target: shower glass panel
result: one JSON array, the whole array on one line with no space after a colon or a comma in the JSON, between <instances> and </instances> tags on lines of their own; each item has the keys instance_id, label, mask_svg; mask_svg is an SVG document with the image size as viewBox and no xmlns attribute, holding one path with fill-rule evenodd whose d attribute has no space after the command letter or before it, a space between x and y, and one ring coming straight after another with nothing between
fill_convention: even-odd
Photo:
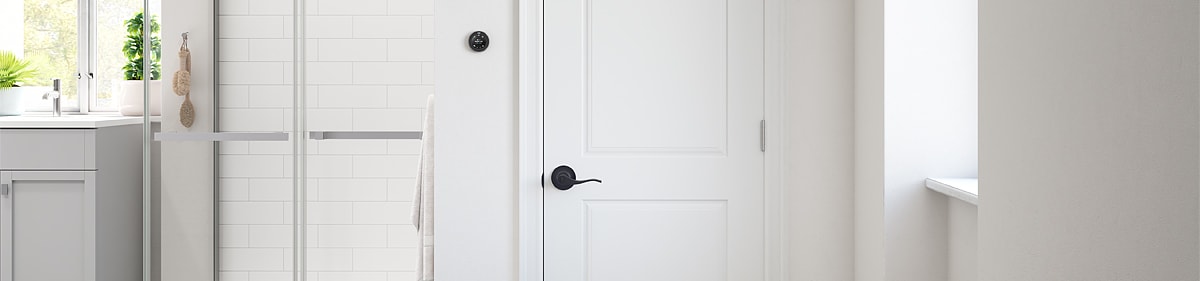
<instances>
[{"instance_id":1,"label":"shower glass panel","mask_svg":"<svg viewBox=\"0 0 1200 281\"><path fill-rule=\"evenodd\" d=\"M432 0L382 1L358 1L307 0L304 24L306 48L303 70L306 74L306 124L309 131L307 165L308 191L304 204L307 208L307 239L304 250L308 275L323 280L416 280L417 236L410 217L421 142L420 135L427 97L432 93Z\"/></svg>"},{"instance_id":2,"label":"shower glass panel","mask_svg":"<svg viewBox=\"0 0 1200 281\"><path fill-rule=\"evenodd\" d=\"M303 130L296 122L304 112L295 107L299 97L295 50L303 46L296 43L294 10L289 1L208 1L163 0L162 8L162 113L160 126L149 134L161 160L149 165L144 172L153 176L151 217L153 242L148 280L299 280L295 238L305 232L295 231L300 211L294 191L303 188L303 174L297 163L302 163ZM174 80L189 60L190 53L190 84L180 88ZM196 16L204 11L212 11L207 16Z\"/></svg>"},{"instance_id":3,"label":"shower glass panel","mask_svg":"<svg viewBox=\"0 0 1200 281\"><path fill-rule=\"evenodd\" d=\"M298 120L305 111L297 104L303 100L303 83L297 66L300 59L296 54L304 47L296 31L298 23L294 6L288 1L215 1L217 5L217 81L216 126L221 132L287 132L288 141L258 141L242 140L221 142L216 150L218 167L215 175L219 193L217 207L217 280L303 280L298 251L303 231L299 229L303 206L296 203L303 187L303 130Z\"/></svg>"},{"instance_id":4,"label":"shower glass panel","mask_svg":"<svg viewBox=\"0 0 1200 281\"><path fill-rule=\"evenodd\" d=\"M161 160L145 166L151 195L152 249L147 262L153 270L148 280L171 280L183 277L211 275L213 280L415 280L417 236L410 217L421 143L421 131L427 98L433 93L433 0L375 1L298 0L266 1L207 1L161 0L170 3L163 7L162 48L162 121L147 134L151 158ZM184 32L188 32L193 74L189 95L176 95L170 81L182 64L178 53ZM193 19L195 10L213 10L210 30L187 30L188 20L173 26L175 18ZM195 122L185 127L179 110L188 99L195 110Z\"/></svg>"}]
</instances>

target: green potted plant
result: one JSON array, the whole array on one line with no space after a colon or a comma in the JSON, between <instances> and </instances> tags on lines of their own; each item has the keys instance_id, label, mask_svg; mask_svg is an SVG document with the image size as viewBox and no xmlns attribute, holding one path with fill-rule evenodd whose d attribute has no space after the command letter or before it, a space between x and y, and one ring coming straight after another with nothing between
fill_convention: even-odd
<instances>
[{"instance_id":1,"label":"green potted plant","mask_svg":"<svg viewBox=\"0 0 1200 281\"><path fill-rule=\"evenodd\" d=\"M144 69L144 51L146 47L143 39L145 19L143 12L138 12L134 17L126 21L127 35L123 50L124 55L128 62L123 68L124 72L124 80L113 81L113 92L117 94L120 102L120 114L128 116L139 116L144 114L143 107L144 88L146 84L144 80L149 79L151 115L161 115L161 99L162 83L160 79L161 73L161 40L159 36L160 27L156 16L150 16L148 21L151 34L149 41L151 60L149 72Z\"/></svg>"},{"instance_id":2,"label":"green potted plant","mask_svg":"<svg viewBox=\"0 0 1200 281\"><path fill-rule=\"evenodd\" d=\"M19 86L33 79L36 74L36 69L30 61L19 58L11 51L0 51L0 116L17 116L24 113L24 101L25 97L32 88L25 88Z\"/></svg>"}]
</instances>

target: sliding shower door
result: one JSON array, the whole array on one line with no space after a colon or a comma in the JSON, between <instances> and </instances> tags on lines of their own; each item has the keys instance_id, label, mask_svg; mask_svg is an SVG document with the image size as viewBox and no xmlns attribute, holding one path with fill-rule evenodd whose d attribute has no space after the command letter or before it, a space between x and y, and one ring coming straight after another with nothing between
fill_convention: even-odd
<instances>
[{"instance_id":1,"label":"sliding shower door","mask_svg":"<svg viewBox=\"0 0 1200 281\"><path fill-rule=\"evenodd\" d=\"M303 62L303 36L296 31L303 17L297 17L296 8L290 1L215 1L217 5L217 72L216 129L234 136L271 135L270 140L251 139L240 137L220 142L215 151L217 159L216 182L219 187L217 201L217 268L219 280L303 280L299 252L304 246L302 223L305 181L303 165L305 150L303 122L304 80L298 67Z\"/></svg>"},{"instance_id":2,"label":"sliding shower door","mask_svg":"<svg viewBox=\"0 0 1200 281\"><path fill-rule=\"evenodd\" d=\"M304 233L296 229L303 212L296 199L304 185L302 169L304 132L297 124L305 110L297 105L303 84L295 69L299 57L293 6L287 1L198 1L165 0L164 6L163 72L168 82L163 88L161 131L153 135L161 149L161 181L159 253L154 260L161 263L161 280L298 280L296 249L303 247L303 241L294 239ZM190 58L190 88L171 84ZM197 11L213 11L211 28L195 24ZM186 47L181 37L185 31L188 37Z\"/></svg>"},{"instance_id":3,"label":"sliding shower door","mask_svg":"<svg viewBox=\"0 0 1200 281\"><path fill-rule=\"evenodd\" d=\"M421 144L421 133L427 99L433 92L433 2L429 0L360 0L202 1L164 0L171 3L164 5L163 73L169 84L163 87L161 127L152 132L154 145L161 146L161 160L151 165L146 174L154 174L154 233L155 252L149 255L156 271L149 280L216 280L239 281L296 280L414 280L418 254L417 235L410 216ZM188 58L178 56L184 31L188 33L192 76L188 93L176 93L169 81ZM172 23L170 19L207 9L214 12L211 30L188 30ZM188 103L195 114L186 114Z\"/></svg>"},{"instance_id":4,"label":"sliding shower door","mask_svg":"<svg viewBox=\"0 0 1200 281\"><path fill-rule=\"evenodd\" d=\"M294 274L293 243L296 207L293 191L300 185L295 162L298 133L292 124L300 113L293 103L295 80L290 65L294 65L290 9L256 9L251 14L246 6L233 8L235 1L200 1L162 0L161 28L162 86L156 89L162 97L145 99L146 107L161 107L161 117L155 117L156 128L148 134L153 156L147 160L152 206L149 211L153 241L148 254L150 267L146 280L237 280L279 278L291 279Z\"/></svg>"},{"instance_id":5,"label":"sliding shower door","mask_svg":"<svg viewBox=\"0 0 1200 281\"><path fill-rule=\"evenodd\" d=\"M307 237L305 248L306 273L321 280L416 280L417 234L410 217L420 150L420 132L427 98L433 93L433 77L432 0L385 1L351 1L309 0L303 27L307 51L302 69L306 74L306 126L309 132L307 163L308 192L305 197Z\"/></svg>"}]
</instances>

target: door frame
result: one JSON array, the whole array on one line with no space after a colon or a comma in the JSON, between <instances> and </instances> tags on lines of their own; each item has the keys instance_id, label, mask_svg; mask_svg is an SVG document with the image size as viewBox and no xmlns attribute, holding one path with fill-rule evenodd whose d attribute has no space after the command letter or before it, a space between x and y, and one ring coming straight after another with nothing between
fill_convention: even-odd
<instances>
[{"instance_id":1,"label":"door frame","mask_svg":"<svg viewBox=\"0 0 1200 281\"><path fill-rule=\"evenodd\" d=\"M518 29L517 34L518 105L517 232L517 281L543 281L543 185L543 172L543 80L543 0L517 0ZM764 0L764 117L766 121L766 150L764 156L764 272L765 280L779 281L788 279L788 255L787 192L782 186L782 157L786 152L782 136L785 127L783 100L783 41L785 19L783 0Z\"/></svg>"}]
</instances>

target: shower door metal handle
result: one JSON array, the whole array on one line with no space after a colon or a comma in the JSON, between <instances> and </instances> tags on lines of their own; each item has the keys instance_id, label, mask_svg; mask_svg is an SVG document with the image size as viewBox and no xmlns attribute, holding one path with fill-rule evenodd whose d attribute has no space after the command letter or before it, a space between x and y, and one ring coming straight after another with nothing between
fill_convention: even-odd
<instances>
[{"instance_id":1,"label":"shower door metal handle","mask_svg":"<svg viewBox=\"0 0 1200 281\"><path fill-rule=\"evenodd\" d=\"M286 132L159 132L154 134L154 141L250 141L286 141L290 140L290 134Z\"/></svg>"},{"instance_id":2,"label":"shower door metal handle","mask_svg":"<svg viewBox=\"0 0 1200 281\"><path fill-rule=\"evenodd\" d=\"M422 138L422 132L418 131L310 131L309 138L313 140L400 140L409 139L414 140L418 140Z\"/></svg>"}]
</instances>

